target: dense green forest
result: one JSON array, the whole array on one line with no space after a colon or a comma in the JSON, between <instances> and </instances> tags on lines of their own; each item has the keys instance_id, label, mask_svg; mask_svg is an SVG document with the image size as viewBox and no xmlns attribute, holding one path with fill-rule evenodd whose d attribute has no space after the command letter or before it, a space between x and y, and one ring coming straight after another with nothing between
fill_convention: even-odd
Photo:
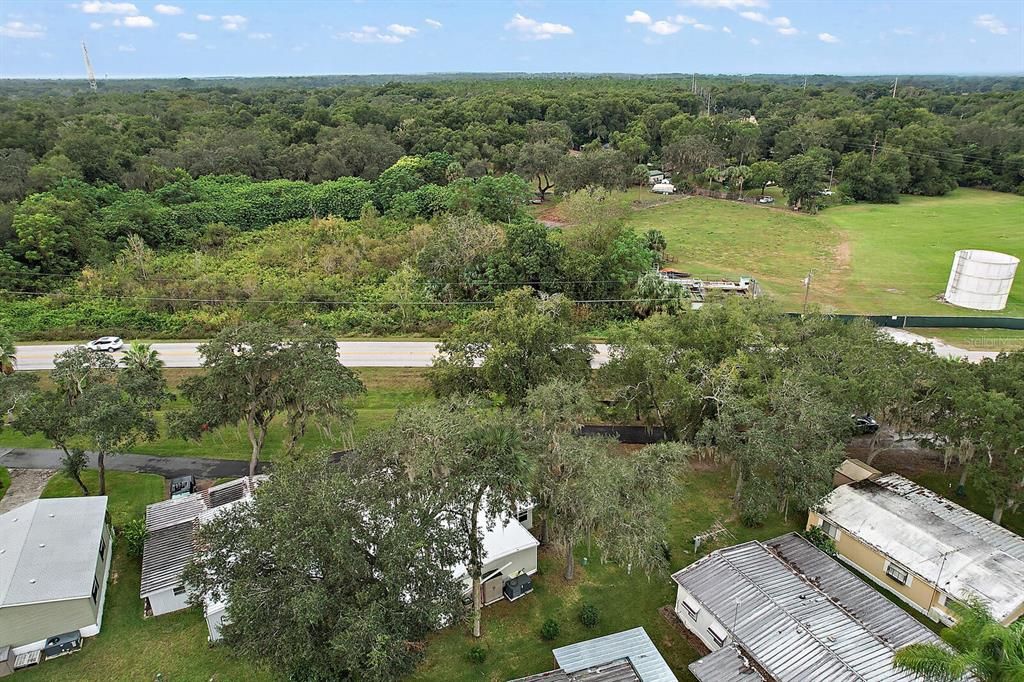
<instances>
[{"instance_id":1,"label":"dense green forest","mask_svg":"<svg viewBox=\"0 0 1024 682\"><path fill-rule=\"evenodd\" d=\"M467 75L383 81L385 77L113 82L92 93L71 81L6 81L0 89L0 291L8 292L0 318L19 334L106 329L165 335L208 333L239 317L319 318L336 332L430 331L499 293L522 284L589 302L581 314L596 316L593 324L634 316L651 294L641 275L658 261L659 235L634 235L597 192L645 183L647 168L662 168L683 189L715 184L734 194L776 182L796 209L817 210L822 189L834 177L839 201L896 202L900 194L941 195L963 185L1024 194L1024 96L1019 78L904 77L895 98L886 80L803 77L478 77ZM566 235L539 225L525 210L531 198L580 191L575 208L586 228Z\"/></svg>"}]
</instances>

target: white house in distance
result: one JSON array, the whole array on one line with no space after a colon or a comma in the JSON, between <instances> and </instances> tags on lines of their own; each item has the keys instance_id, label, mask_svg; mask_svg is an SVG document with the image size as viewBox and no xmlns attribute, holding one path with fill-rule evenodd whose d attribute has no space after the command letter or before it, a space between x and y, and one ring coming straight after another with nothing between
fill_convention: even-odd
<instances>
[{"instance_id":1,"label":"white house in distance","mask_svg":"<svg viewBox=\"0 0 1024 682\"><path fill-rule=\"evenodd\" d=\"M818 526L834 540L840 558L920 612L948 624L952 623L952 614L946 602L975 595L987 604L996 620L1007 626L1024 615L1024 538L897 474L880 475L866 471L852 478L866 477L838 487L809 515L807 528Z\"/></svg>"},{"instance_id":2,"label":"white house in distance","mask_svg":"<svg viewBox=\"0 0 1024 682\"><path fill-rule=\"evenodd\" d=\"M181 581L182 572L192 558L194 530L211 511L224 509L240 501L250 499L259 484L266 480L267 476L253 476L234 480L185 496L149 505L146 511L146 524L148 535L144 546L140 593L146 612L156 616L186 608L188 604L188 595ZM211 639L218 639L220 618L223 612L222 606L214 617L215 625L210 626Z\"/></svg>"},{"instance_id":3,"label":"white house in distance","mask_svg":"<svg viewBox=\"0 0 1024 682\"><path fill-rule=\"evenodd\" d=\"M72 635L71 639L94 636L100 631L112 555L113 534L107 519L107 496L38 499L0 515L0 649L8 648L13 656L46 650L50 639L59 635Z\"/></svg>"},{"instance_id":4,"label":"white house in distance","mask_svg":"<svg viewBox=\"0 0 1024 682\"><path fill-rule=\"evenodd\" d=\"M895 652L913 643L938 643L942 641L928 628L799 535L792 533L764 542L751 541L715 551L673 575L677 584L676 615L711 653L688 666L698 682L920 682L919 676L892 668Z\"/></svg>"}]
</instances>

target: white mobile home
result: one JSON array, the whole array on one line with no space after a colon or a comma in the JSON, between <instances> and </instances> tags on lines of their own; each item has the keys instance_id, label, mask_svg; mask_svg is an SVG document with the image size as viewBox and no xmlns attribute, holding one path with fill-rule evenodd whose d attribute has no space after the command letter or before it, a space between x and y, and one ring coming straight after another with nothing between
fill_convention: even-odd
<instances>
[{"instance_id":1,"label":"white mobile home","mask_svg":"<svg viewBox=\"0 0 1024 682\"><path fill-rule=\"evenodd\" d=\"M675 611L680 621L711 653L688 667L699 682L730 680L792 682L811 680L859 680L863 682L921 682L916 674L892 668L895 652L914 643L937 643L942 641L930 630L795 532L764 542L753 541L715 551L673 575L677 588Z\"/></svg>"},{"instance_id":2,"label":"white mobile home","mask_svg":"<svg viewBox=\"0 0 1024 682\"><path fill-rule=\"evenodd\" d=\"M516 516L496 519L492 527L488 530L485 518L485 512L481 512L480 525L484 528L483 545L485 558L483 568L483 601L485 605L498 601L506 596L504 588L509 581L524 576L533 576L537 570L537 549L539 542L529 530L532 526L532 507L522 507ZM471 589L472 583L465 566L459 565L452 572L463 580L467 592Z\"/></svg>"},{"instance_id":3,"label":"white mobile home","mask_svg":"<svg viewBox=\"0 0 1024 682\"><path fill-rule=\"evenodd\" d=\"M181 574L193 556L193 533L202 516L212 510L227 506L234 502L250 498L266 476L254 476L230 481L199 492L149 505L146 511L146 524L148 535L144 546L140 593L146 612L156 616L186 608L189 596L181 582Z\"/></svg>"}]
</instances>

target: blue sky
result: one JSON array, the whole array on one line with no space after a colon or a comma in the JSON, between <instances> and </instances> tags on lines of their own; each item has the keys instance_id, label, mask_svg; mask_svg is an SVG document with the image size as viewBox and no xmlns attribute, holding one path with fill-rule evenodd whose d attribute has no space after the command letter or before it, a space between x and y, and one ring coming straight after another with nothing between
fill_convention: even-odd
<instances>
[{"instance_id":1,"label":"blue sky","mask_svg":"<svg viewBox=\"0 0 1024 682\"><path fill-rule=\"evenodd\" d=\"M571 1L454 1L358 2L167 0L161 3L82 0L75 2L4 0L0 4L0 77L83 76L80 41L86 40L98 77L339 74L515 71L765 73L1024 73L1024 0L818 2L777 0Z\"/></svg>"}]
</instances>

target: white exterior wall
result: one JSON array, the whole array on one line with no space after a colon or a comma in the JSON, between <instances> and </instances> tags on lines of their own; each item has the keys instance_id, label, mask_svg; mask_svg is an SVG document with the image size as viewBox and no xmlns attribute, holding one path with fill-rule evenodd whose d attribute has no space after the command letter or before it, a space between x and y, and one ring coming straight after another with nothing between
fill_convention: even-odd
<instances>
[{"instance_id":1,"label":"white exterior wall","mask_svg":"<svg viewBox=\"0 0 1024 682\"><path fill-rule=\"evenodd\" d=\"M179 595L174 595L174 588L169 588L144 595L144 598L148 599L153 616L157 616L184 609L188 607L188 595L186 591Z\"/></svg>"},{"instance_id":2,"label":"white exterior wall","mask_svg":"<svg viewBox=\"0 0 1024 682\"><path fill-rule=\"evenodd\" d=\"M207 611L205 615L209 633L209 642L218 642L221 638L221 628L225 613L225 609L222 605L218 608Z\"/></svg>"},{"instance_id":3,"label":"white exterior wall","mask_svg":"<svg viewBox=\"0 0 1024 682\"><path fill-rule=\"evenodd\" d=\"M534 546L494 559L483 564L482 577L486 579L490 574L500 570L503 575L503 581L522 573L529 575L535 574L537 570L537 548ZM472 589L472 579L466 574L463 578L463 584L467 592Z\"/></svg>"},{"instance_id":4,"label":"white exterior wall","mask_svg":"<svg viewBox=\"0 0 1024 682\"><path fill-rule=\"evenodd\" d=\"M723 632L730 633L727 629L711 615L705 606L691 596L682 586L678 586L675 608L676 613L682 623L708 647L711 652L717 651L731 641L731 634L727 636L723 644L719 645L712 637L708 630L713 624ZM697 603L700 607L695 621L681 602L685 599Z\"/></svg>"}]
</instances>

